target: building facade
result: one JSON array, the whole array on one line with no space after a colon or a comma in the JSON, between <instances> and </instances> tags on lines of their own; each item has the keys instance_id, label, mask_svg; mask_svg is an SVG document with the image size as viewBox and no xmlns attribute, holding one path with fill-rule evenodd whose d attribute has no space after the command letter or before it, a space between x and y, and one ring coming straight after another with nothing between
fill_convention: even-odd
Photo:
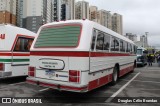
<instances>
[{"instance_id":1,"label":"building facade","mask_svg":"<svg viewBox=\"0 0 160 106\"><path fill-rule=\"evenodd\" d=\"M122 15L115 13L112 15L112 30L122 35L123 35L123 22Z\"/></svg>"},{"instance_id":2,"label":"building facade","mask_svg":"<svg viewBox=\"0 0 160 106\"><path fill-rule=\"evenodd\" d=\"M75 0L62 0L61 9L61 20L74 20L75 18Z\"/></svg>"},{"instance_id":3,"label":"building facade","mask_svg":"<svg viewBox=\"0 0 160 106\"><path fill-rule=\"evenodd\" d=\"M110 11L103 10L99 10L97 15L98 19L98 23L110 29L112 29L112 16L110 12Z\"/></svg>"},{"instance_id":4,"label":"building facade","mask_svg":"<svg viewBox=\"0 0 160 106\"><path fill-rule=\"evenodd\" d=\"M146 47L144 48L148 47L148 40L147 36L143 35L141 36L140 37L140 42L142 42L142 47Z\"/></svg>"},{"instance_id":5,"label":"building facade","mask_svg":"<svg viewBox=\"0 0 160 106\"><path fill-rule=\"evenodd\" d=\"M137 35L130 33L126 33L126 35L125 36L131 40L135 42L137 42Z\"/></svg>"},{"instance_id":6,"label":"building facade","mask_svg":"<svg viewBox=\"0 0 160 106\"><path fill-rule=\"evenodd\" d=\"M19 27L23 27L23 7L24 3L22 2L25 0L17 0L17 4L16 13L16 25Z\"/></svg>"},{"instance_id":7,"label":"building facade","mask_svg":"<svg viewBox=\"0 0 160 106\"><path fill-rule=\"evenodd\" d=\"M98 7L94 6L90 6L89 9L89 18L91 21L98 22Z\"/></svg>"},{"instance_id":8,"label":"building facade","mask_svg":"<svg viewBox=\"0 0 160 106\"><path fill-rule=\"evenodd\" d=\"M56 21L65 20L71 20L75 19L75 0L43 0L43 13L42 11L43 15L42 14L44 23L48 23Z\"/></svg>"},{"instance_id":9,"label":"building facade","mask_svg":"<svg viewBox=\"0 0 160 106\"><path fill-rule=\"evenodd\" d=\"M16 8L17 4L16 6L17 2L16 0L0 0L0 24L3 24L7 23L11 24L16 25Z\"/></svg>"},{"instance_id":10,"label":"building facade","mask_svg":"<svg viewBox=\"0 0 160 106\"><path fill-rule=\"evenodd\" d=\"M42 1L44 0L17 0L17 25L20 27L22 27L34 32L37 32L39 28L42 24Z\"/></svg>"},{"instance_id":11,"label":"building facade","mask_svg":"<svg viewBox=\"0 0 160 106\"><path fill-rule=\"evenodd\" d=\"M89 3L85 1L78 1L75 5L75 19L89 19Z\"/></svg>"}]
</instances>

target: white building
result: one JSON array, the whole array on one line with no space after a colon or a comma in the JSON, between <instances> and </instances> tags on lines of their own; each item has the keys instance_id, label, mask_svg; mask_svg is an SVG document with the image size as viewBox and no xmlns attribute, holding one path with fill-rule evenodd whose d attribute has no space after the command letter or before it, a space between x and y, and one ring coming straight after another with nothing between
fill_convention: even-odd
<instances>
[{"instance_id":1,"label":"white building","mask_svg":"<svg viewBox=\"0 0 160 106\"><path fill-rule=\"evenodd\" d=\"M24 15L23 10L23 1L25 0L17 0L17 6L16 19L16 25L20 27L23 27L23 13Z\"/></svg>"},{"instance_id":2,"label":"white building","mask_svg":"<svg viewBox=\"0 0 160 106\"><path fill-rule=\"evenodd\" d=\"M89 18L91 21L98 22L98 7L96 6L90 6L89 9Z\"/></svg>"},{"instance_id":3,"label":"white building","mask_svg":"<svg viewBox=\"0 0 160 106\"><path fill-rule=\"evenodd\" d=\"M89 3L85 1L79 1L76 3L75 10L75 18L78 19L89 19Z\"/></svg>"},{"instance_id":4,"label":"white building","mask_svg":"<svg viewBox=\"0 0 160 106\"><path fill-rule=\"evenodd\" d=\"M125 36L131 40L135 42L137 42L137 35L130 33L126 33L126 35Z\"/></svg>"},{"instance_id":5,"label":"white building","mask_svg":"<svg viewBox=\"0 0 160 106\"><path fill-rule=\"evenodd\" d=\"M42 7L43 3L42 5L43 1L42 3L43 0L17 0L17 14L18 12L17 17L17 25L19 25L21 27L25 28L34 32L38 32L37 31L42 24L42 13L43 5Z\"/></svg>"},{"instance_id":6,"label":"white building","mask_svg":"<svg viewBox=\"0 0 160 106\"><path fill-rule=\"evenodd\" d=\"M98 23L110 29L112 29L112 16L110 12L110 11L103 10L99 10L97 15L98 19Z\"/></svg>"},{"instance_id":7,"label":"white building","mask_svg":"<svg viewBox=\"0 0 160 106\"><path fill-rule=\"evenodd\" d=\"M148 37L144 35L142 36L140 36L140 42L142 42L142 47L148 47L149 46L148 43Z\"/></svg>"},{"instance_id":8,"label":"white building","mask_svg":"<svg viewBox=\"0 0 160 106\"><path fill-rule=\"evenodd\" d=\"M115 13L112 15L112 30L122 35L123 35L123 22L122 15Z\"/></svg>"},{"instance_id":9,"label":"white building","mask_svg":"<svg viewBox=\"0 0 160 106\"><path fill-rule=\"evenodd\" d=\"M61 11L61 20L74 20L75 18L75 0L62 0Z\"/></svg>"}]
</instances>

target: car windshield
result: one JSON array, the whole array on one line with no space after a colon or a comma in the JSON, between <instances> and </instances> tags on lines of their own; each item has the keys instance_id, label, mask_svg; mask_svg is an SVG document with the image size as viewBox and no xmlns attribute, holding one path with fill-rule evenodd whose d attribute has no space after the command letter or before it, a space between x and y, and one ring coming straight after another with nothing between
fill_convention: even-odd
<instances>
[{"instance_id":1,"label":"car windshield","mask_svg":"<svg viewBox=\"0 0 160 106\"><path fill-rule=\"evenodd\" d=\"M142 49L137 49L137 55L142 55L143 53Z\"/></svg>"}]
</instances>

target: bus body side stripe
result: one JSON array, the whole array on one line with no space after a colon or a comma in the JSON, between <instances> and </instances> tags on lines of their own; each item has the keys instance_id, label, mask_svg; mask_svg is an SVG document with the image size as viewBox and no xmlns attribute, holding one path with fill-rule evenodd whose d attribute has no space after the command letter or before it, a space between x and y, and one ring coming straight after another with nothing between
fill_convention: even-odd
<instances>
[{"instance_id":1,"label":"bus body side stripe","mask_svg":"<svg viewBox=\"0 0 160 106\"><path fill-rule=\"evenodd\" d=\"M108 74L110 75L107 75L103 77L93 80L89 82L88 86L84 87L77 88L79 87L65 86L61 85L61 87L60 88L65 90L69 89L73 91L79 91L84 90L84 93L86 91L90 91L97 88L109 83L112 81L112 74ZM54 84L44 83L46 82L41 82L37 81L40 82L38 83L40 86L50 87L54 89L54 88L57 89L58 87L58 85ZM132 66L130 66L121 70L120 71L124 73L119 76L121 76L126 75L124 74L128 73L134 69L134 67ZM37 83L38 82L30 79L27 79L27 82L33 84L37 84ZM87 87L88 90L86 90Z\"/></svg>"},{"instance_id":2,"label":"bus body side stripe","mask_svg":"<svg viewBox=\"0 0 160 106\"><path fill-rule=\"evenodd\" d=\"M132 54L122 53L105 53L95 52L91 52L91 54L88 53L90 52L66 52L68 51L62 52L55 52L57 51L51 52L44 52L40 51L34 52L33 51L29 54L32 56L61 56L65 57L63 56L72 57L90 57L88 56L93 57L98 57L113 56L136 56Z\"/></svg>"},{"instance_id":3,"label":"bus body side stripe","mask_svg":"<svg viewBox=\"0 0 160 106\"><path fill-rule=\"evenodd\" d=\"M0 59L0 62L29 62L30 59Z\"/></svg>"},{"instance_id":4,"label":"bus body side stripe","mask_svg":"<svg viewBox=\"0 0 160 106\"><path fill-rule=\"evenodd\" d=\"M107 75L98 79L94 80L89 82L88 89L89 91L95 89L108 83L112 81L112 74L108 74L110 75ZM120 73L119 77L120 77L128 73L134 69L134 67L132 66L128 66L130 67L125 68L121 70L120 69Z\"/></svg>"},{"instance_id":5,"label":"bus body side stripe","mask_svg":"<svg viewBox=\"0 0 160 106\"><path fill-rule=\"evenodd\" d=\"M0 53L0 56L30 56L30 54L17 53Z\"/></svg>"}]
</instances>

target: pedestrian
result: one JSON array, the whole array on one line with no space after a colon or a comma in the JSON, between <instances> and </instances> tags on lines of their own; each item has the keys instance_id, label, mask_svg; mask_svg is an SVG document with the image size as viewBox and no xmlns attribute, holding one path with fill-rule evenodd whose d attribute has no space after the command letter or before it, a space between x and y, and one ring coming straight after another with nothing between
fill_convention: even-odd
<instances>
[{"instance_id":1,"label":"pedestrian","mask_svg":"<svg viewBox=\"0 0 160 106\"><path fill-rule=\"evenodd\" d=\"M152 55L150 54L147 56L148 60L148 65L151 66L152 66L152 60L153 62L152 57Z\"/></svg>"},{"instance_id":2,"label":"pedestrian","mask_svg":"<svg viewBox=\"0 0 160 106\"><path fill-rule=\"evenodd\" d=\"M157 57L158 66L160 67L160 53Z\"/></svg>"}]
</instances>

